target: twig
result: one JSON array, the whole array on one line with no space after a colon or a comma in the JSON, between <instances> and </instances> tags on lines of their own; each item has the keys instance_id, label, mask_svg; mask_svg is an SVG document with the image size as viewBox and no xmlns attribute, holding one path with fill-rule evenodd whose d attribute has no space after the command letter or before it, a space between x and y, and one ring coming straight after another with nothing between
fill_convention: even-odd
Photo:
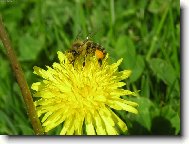
<instances>
[{"instance_id":1,"label":"twig","mask_svg":"<svg viewBox=\"0 0 189 144\"><path fill-rule=\"evenodd\" d=\"M11 44L11 42L6 31L2 21L2 19L0 16L0 39L1 39L4 46L7 52L7 55L11 64L12 68L14 72L19 86L24 100L26 105L28 115L31 121L34 131L36 135L42 135L44 134L43 129L40 122L36 112L35 106L34 105L32 96L25 78L20 64L18 60L17 59L15 52L12 47Z\"/></svg>"}]
</instances>

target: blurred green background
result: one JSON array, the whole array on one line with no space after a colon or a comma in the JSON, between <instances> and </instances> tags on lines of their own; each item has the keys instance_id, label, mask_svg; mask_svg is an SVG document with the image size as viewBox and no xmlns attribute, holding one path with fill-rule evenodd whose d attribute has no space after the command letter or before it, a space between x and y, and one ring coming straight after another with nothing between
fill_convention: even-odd
<instances>
[{"instance_id":1,"label":"blurred green background","mask_svg":"<svg viewBox=\"0 0 189 144\"><path fill-rule=\"evenodd\" d=\"M92 32L97 32L92 36L92 40L102 45L110 55L113 62L120 58L124 58L119 70L127 69L131 69L133 73L128 81L127 88L133 91L140 90L138 98L137 96L131 99L139 103L139 115L132 114L122 111L115 111L119 116L128 126L128 132L122 134L127 135L182 135L180 127L180 46L180 1L176 0L81 0L59 0L55 1L51 0L0 0L0 14L3 18L6 27L12 40L12 44L22 65L29 86L40 79L33 74L33 66L37 65L43 68L47 65L51 65L55 61L57 61L57 50L65 51L69 48L79 32L83 32L81 38L85 39L88 34ZM12 73L9 62L6 56L6 51L0 41L0 134L17 135L30 135L34 134L27 116L24 103L13 73ZM58 134L60 127L59 126L48 134Z\"/></svg>"}]
</instances>

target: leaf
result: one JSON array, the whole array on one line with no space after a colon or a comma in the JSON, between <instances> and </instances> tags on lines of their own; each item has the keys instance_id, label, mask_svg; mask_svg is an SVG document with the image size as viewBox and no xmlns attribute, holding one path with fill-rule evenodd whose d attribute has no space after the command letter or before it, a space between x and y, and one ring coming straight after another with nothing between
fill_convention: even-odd
<instances>
[{"instance_id":1,"label":"leaf","mask_svg":"<svg viewBox=\"0 0 189 144\"><path fill-rule=\"evenodd\" d=\"M149 77L148 74L145 78L143 75L142 79L141 90L141 96L149 98L150 96L150 88L149 81Z\"/></svg>"},{"instance_id":2,"label":"leaf","mask_svg":"<svg viewBox=\"0 0 189 144\"><path fill-rule=\"evenodd\" d=\"M136 54L134 45L132 41L129 37L125 36L120 36L116 44L115 51L115 53L118 58L124 58L123 63L122 61L122 66L130 69L134 67L136 60Z\"/></svg>"},{"instance_id":3,"label":"leaf","mask_svg":"<svg viewBox=\"0 0 189 144\"><path fill-rule=\"evenodd\" d=\"M132 70L132 74L130 78L130 81L131 83L134 82L139 78L140 78L141 75L143 71L145 66L144 61L145 60L141 57L143 56L137 55L136 60L136 62L134 66L133 65L133 69L130 70Z\"/></svg>"},{"instance_id":4,"label":"leaf","mask_svg":"<svg viewBox=\"0 0 189 144\"><path fill-rule=\"evenodd\" d=\"M18 130L19 128L22 132L22 134L27 135L34 135L35 134L32 128L27 125L19 124L18 126L17 124Z\"/></svg>"},{"instance_id":5,"label":"leaf","mask_svg":"<svg viewBox=\"0 0 189 144\"><path fill-rule=\"evenodd\" d=\"M138 110L139 108L138 122L149 130L150 130L151 126L151 119L150 112L150 108L151 106L152 108L153 104L149 99L143 98L141 97L139 101L138 102L139 106Z\"/></svg>"},{"instance_id":6,"label":"leaf","mask_svg":"<svg viewBox=\"0 0 189 144\"><path fill-rule=\"evenodd\" d=\"M150 60L149 63L152 70L157 76L159 78L165 82L166 84L170 85L174 84L174 83L177 78L177 76L174 69L171 64L170 64L164 60L163 60L159 58L154 58Z\"/></svg>"},{"instance_id":7,"label":"leaf","mask_svg":"<svg viewBox=\"0 0 189 144\"><path fill-rule=\"evenodd\" d=\"M41 50L44 44L45 40L43 35L39 35L37 39L37 37L35 38L30 35L31 34L27 34L23 36L19 39L19 48L20 56L20 60L35 60L37 56Z\"/></svg>"},{"instance_id":8,"label":"leaf","mask_svg":"<svg viewBox=\"0 0 189 144\"><path fill-rule=\"evenodd\" d=\"M155 106L152 101L147 98L143 97L137 97L137 100L135 97L135 103L136 101L139 105L139 107L137 108L139 112L135 117L135 119L140 125L144 127L149 131L150 131L151 127L152 122L151 124L152 119L151 112L153 110L155 110Z\"/></svg>"},{"instance_id":9,"label":"leaf","mask_svg":"<svg viewBox=\"0 0 189 144\"><path fill-rule=\"evenodd\" d=\"M1 116L0 123L2 123L4 125L6 125L4 126L8 128L6 129L10 128L12 134L17 134L17 132L14 125L11 120L7 115L7 114L2 111L0 111L0 118Z\"/></svg>"},{"instance_id":10,"label":"leaf","mask_svg":"<svg viewBox=\"0 0 189 144\"><path fill-rule=\"evenodd\" d=\"M0 107L4 105L5 98L6 99L7 99L6 95L10 95L11 93L10 88L11 90L11 85L10 85L12 78L12 76L10 75L12 75L10 66L8 62L9 61L6 61L0 57L0 73L1 71L0 78L0 105L2 101L3 103Z\"/></svg>"},{"instance_id":11,"label":"leaf","mask_svg":"<svg viewBox=\"0 0 189 144\"><path fill-rule=\"evenodd\" d=\"M144 69L145 63L144 65L144 60L141 55L136 55L136 52L135 47L132 40L129 37L125 36L120 36L116 44L115 51L116 56L119 58L124 58L123 63L122 61L121 67L124 69L128 69L132 70L132 74L130 78L130 81L133 82L137 80L141 75Z\"/></svg>"},{"instance_id":12,"label":"leaf","mask_svg":"<svg viewBox=\"0 0 189 144\"><path fill-rule=\"evenodd\" d=\"M169 6L169 4L170 0L165 1L163 0L154 0L150 1L150 3L148 9L149 11L155 14L162 12L163 10Z\"/></svg>"},{"instance_id":13,"label":"leaf","mask_svg":"<svg viewBox=\"0 0 189 144\"><path fill-rule=\"evenodd\" d=\"M180 131L180 118L178 113L174 111L171 105L166 105L168 106L163 107L161 113L161 115L169 120L170 120L170 121L172 125L172 128L173 126L176 130L175 129L175 134L178 134Z\"/></svg>"},{"instance_id":14,"label":"leaf","mask_svg":"<svg viewBox=\"0 0 189 144\"><path fill-rule=\"evenodd\" d=\"M0 122L0 134L5 134L3 135L10 134L11 134L10 130L5 126L7 125L5 125Z\"/></svg>"}]
</instances>

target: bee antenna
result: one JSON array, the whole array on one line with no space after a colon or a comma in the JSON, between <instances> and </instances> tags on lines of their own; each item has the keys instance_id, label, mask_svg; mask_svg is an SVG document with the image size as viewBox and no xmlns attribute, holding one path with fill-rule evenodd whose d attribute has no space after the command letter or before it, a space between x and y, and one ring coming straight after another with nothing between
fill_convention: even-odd
<instances>
[{"instance_id":1,"label":"bee antenna","mask_svg":"<svg viewBox=\"0 0 189 144\"><path fill-rule=\"evenodd\" d=\"M97 29L96 31L90 32L88 36L87 37L87 38L91 38L93 36L97 33Z\"/></svg>"},{"instance_id":2,"label":"bee antenna","mask_svg":"<svg viewBox=\"0 0 189 144\"><path fill-rule=\"evenodd\" d=\"M96 31L92 31L94 32L89 32L88 36L86 38L83 43L84 44L93 36L98 32Z\"/></svg>"},{"instance_id":3,"label":"bee antenna","mask_svg":"<svg viewBox=\"0 0 189 144\"><path fill-rule=\"evenodd\" d=\"M89 34L83 42L83 45L88 41L90 37L89 38Z\"/></svg>"}]
</instances>

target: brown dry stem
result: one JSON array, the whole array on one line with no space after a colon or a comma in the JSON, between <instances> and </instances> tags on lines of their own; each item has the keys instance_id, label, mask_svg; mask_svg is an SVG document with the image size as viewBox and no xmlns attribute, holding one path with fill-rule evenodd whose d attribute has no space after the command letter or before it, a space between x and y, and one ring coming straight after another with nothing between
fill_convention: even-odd
<instances>
[{"instance_id":1,"label":"brown dry stem","mask_svg":"<svg viewBox=\"0 0 189 144\"><path fill-rule=\"evenodd\" d=\"M14 72L19 86L25 103L26 105L27 112L35 133L37 135L42 135L44 134L43 129L40 122L36 112L35 106L34 105L32 96L29 88L27 83L23 72L20 64L18 60L17 59L15 52L11 45L11 42L3 24L2 19L0 16L0 39L1 39L5 49L6 49L7 53L7 55L11 64L13 71Z\"/></svg>"}]
</instances>

